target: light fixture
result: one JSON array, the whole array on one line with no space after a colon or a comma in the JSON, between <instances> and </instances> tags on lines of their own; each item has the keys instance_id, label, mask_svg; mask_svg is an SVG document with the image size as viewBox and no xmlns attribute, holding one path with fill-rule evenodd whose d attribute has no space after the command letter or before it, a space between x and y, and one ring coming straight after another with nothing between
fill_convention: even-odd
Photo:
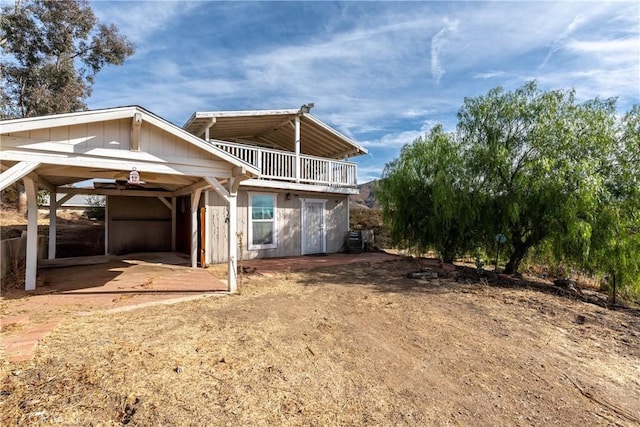
<instances>
[{"instance_id":1,"label":"light fixture","mask_svg":"<svg viewBox=\"0 0 640 427\"><path fill-rule=\"evenodd\" d=\"M300 111L302 113L309 113L311 108L312 108L316 105L312 102L310 103L308 103L301 106Z\"/></svg>"},{"instance_id":2,"label":"light fixture","mask_svg":"<svg viewBox=\"0 0 640 427\"><path fill-rule=\"evenodd\" d=\"M133 167L129 175L128 184L131 185L140 185L140 175L136 168L134 167Z\"/></svg>"},{"instance_id":3,"label":"light fixture","mask_svg":"<svg viewBox=\"0 0 640 427\"><path fill-rule=\"evenodd\" d=\"M291 200L291 193L286 193L286 194L285 196L286 200Z\"/></svg>"}]
</instances>

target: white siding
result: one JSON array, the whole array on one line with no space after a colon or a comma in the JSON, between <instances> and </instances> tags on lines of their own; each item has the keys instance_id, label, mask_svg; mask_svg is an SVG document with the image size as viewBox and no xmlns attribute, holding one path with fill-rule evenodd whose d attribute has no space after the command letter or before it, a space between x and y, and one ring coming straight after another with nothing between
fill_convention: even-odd
<instances>
[{"instance_id":1,"label":"white siding","mask_svg":"<svg viewBox=\"0 0 640 427\"><path fill-rule=\"evenodd\" d=\"M343 195L295 192L290 192L291 200L286 200L286 192L277 192L277 214L278 234L277 249L248 250L248 191L240 190L238 194L238 232L242 232L242 251L238 252L238 258L249 259L294 256L301 256L301 205L299 197L327 199L326 207L327 253L335 253L342 250L348 230L348 222L347 197ZM211 217L210 229L211 237L211 263L221 263L227 260L228 225L225 221L227 214L227 205L223 198L216 193L212 191L209 198ZM273 194L274 189L264 190Z\"/></svg>"}]
</instances>

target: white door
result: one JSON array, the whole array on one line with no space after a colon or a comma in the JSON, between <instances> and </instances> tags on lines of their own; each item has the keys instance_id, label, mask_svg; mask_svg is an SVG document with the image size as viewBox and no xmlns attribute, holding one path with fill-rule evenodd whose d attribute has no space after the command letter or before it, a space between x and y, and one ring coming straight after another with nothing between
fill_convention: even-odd
<instances>
[{"instance_id":1,"label":"white door","mask_svg":"<svg viewBox=\"0 0 640 427\"><path fill-rule=\"evenodd\" d=\"M314 254L326 252L325 208L326 200L314 199L301 199L302 203L302 254Z\"/></svg>"}]
</instances>

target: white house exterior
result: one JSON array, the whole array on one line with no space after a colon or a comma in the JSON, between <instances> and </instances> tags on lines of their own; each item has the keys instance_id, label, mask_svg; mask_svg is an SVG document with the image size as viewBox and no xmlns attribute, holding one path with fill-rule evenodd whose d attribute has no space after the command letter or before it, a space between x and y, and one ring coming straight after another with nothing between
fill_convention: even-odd
<instances>
[{"instance_id":1,"label":"white house exterior","mask_svg":"<svg viewBox=\"0 0 640 427\"><path fill-rule=\"evenodd\" d=\"M346 161L347 157L365 153L365 149L310 115L308 105L296 110L217 112L197 112L180 128L140 107L132 106L5 121L0 122L0 190L22 179L27 191L28 213L26 290L34 289L37 270L36 243L37 239L36 192L46 188L52 195L49 241L49 258L56 258L56 206L77 194L106 195L105 253L112 254L146 251L181 251L191 254L192 267L227 261L229 272L229 290L235 291L237 259L299 255L341 251L348 229L348 195L357 193L356 165ZM94 188L71 188L74 183L95 179Z\"/></svg>"}]
</instances>

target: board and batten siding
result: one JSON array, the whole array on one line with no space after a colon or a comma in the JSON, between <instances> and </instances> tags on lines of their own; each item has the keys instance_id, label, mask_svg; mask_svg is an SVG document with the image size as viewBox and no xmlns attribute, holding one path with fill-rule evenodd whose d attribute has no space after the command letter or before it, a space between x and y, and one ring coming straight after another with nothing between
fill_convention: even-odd
<instances>
[{"instance_id":1,"label":"board and batten siding","mask_svg":"<svg viewBox=\"0 0 640 427\"><path fill-rule=\"evenodd\" d=\"M108 229L109 253L117 255L136 252L148 252L171 251L171 210L156 198L124 196L108 196L107 200L108 212Z\"/></svg>"},{"instance_id":2,"label":"board and batten siding","mask_svg":"<svg viewBox=\"0 0 640 427\"><path fill-rule=\"evenodd\" d=\"M3 149L16 148L38 149L58 151L69 153L99 154L105 150L130 150L132 135L132 119L119 119L108 121L64 126L16 132L12 133L3 139ZM159 156L167 159L180 158L211 160L217 160L214 155L196 147L164 130L143 121L140 134L140 152L147 154L151 157Z\"/></svg>"},{"instance_id":3,"label":"board and batten siding","mask_svg":"<svg viewBox=\"0 0 640 427\"><path fill-rule=\"evenodd\" d=\"M242 250L238 252L238 257L246 260L250 259L295 256L301 256L301 224L302 206L300 198L321 199L327 199L325 213L325 223L327 234L326 249L328 253L336 253L343 249L348 229L348 199L343 195L291 192L291 200L286 199L287 192L277 192L272 189L264 190L252 189L250 193L268 193L277 195L277 247L272 249L248 250L248 208L249 192L245 190L238 191L238 232L242 232ZM228 211L227 205L223 198L213 191L209 195L209 218L211 245L207 259L212 264L226 262L228 250L228 228L226 220Z\"/></svg>"}]
</instances>

